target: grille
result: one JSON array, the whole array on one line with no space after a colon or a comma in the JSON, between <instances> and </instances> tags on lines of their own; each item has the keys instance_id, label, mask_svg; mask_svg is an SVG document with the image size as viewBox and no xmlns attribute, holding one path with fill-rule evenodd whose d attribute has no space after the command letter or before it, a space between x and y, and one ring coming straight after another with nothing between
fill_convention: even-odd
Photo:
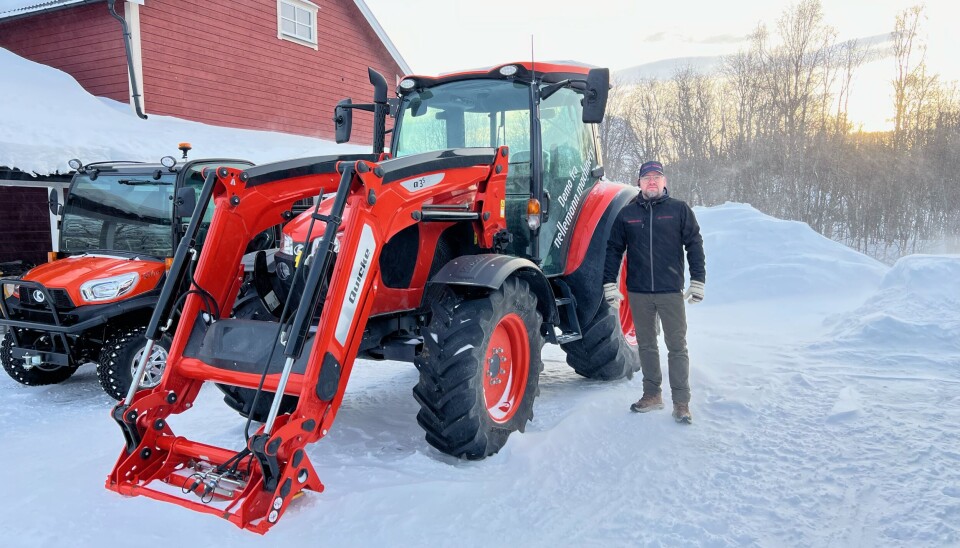
<instances>
[{"instance_id":1,"label":"grille","mask_svg":"<svg viewBox=\"0 0 960 548\"><path fill-rule=\"evenodd\" d=\"M53 300L54 306L61 311L76 308L65 289L56 289L48 288L47 293ZM21 304L34 307L41 307L46 308L46 303L42 303L37 301L34 296L35 289L30 287L22 286L20 289L20 298Z\"/></svg>"}]
</instances>

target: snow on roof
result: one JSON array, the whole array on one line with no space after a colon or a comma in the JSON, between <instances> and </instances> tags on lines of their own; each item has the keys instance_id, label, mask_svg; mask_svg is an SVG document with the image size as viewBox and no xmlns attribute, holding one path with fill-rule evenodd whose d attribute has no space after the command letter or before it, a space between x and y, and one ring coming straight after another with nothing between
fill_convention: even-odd
<instances>
[{"instance_id":1,"label":"snow on roof","mask_svg":"<svg viewBox=\"0 0 960 548\"><path fill-rule=\"evenodd\" d=\"M103 0L50 0L42 2L35 0L0 0L0 19L24 15L62 8L74 4L90 3Z\"/></svg>"},{"instance_id":2,"label":"snow on roof","mask_svg":"<svg viewBox=\"0 0 960 548\"><path fill-rule=\"evenodd\" d=\"M139 119L127 104L92 96L81 87L73 77L59 70L30 61L0 47L0 72L5 76L0 81L0 121L0 165L42 175L69 172L67 162L73 157L85 162L117 160L158 161L163 155L177 155L177 143L187 141L193 145L192 157L227 157L245 159L258 163L325 154L367 152L369 147L354 145L339 145L322 139L275 132L234 129L203 124L164 116L152 115L146 120Z\"/></svg>"}]
</instances>

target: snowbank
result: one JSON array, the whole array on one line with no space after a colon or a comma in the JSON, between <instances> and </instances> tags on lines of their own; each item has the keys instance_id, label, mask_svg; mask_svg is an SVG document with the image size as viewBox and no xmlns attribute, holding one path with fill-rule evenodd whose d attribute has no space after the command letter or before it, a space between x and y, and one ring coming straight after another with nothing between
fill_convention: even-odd
<instances>
[{"instance_id":1,"label":"snowbank","mask_svg":"<svg viewBox=\"0 0 960 548\"><path fill-rule=\"evenodd\" d=\"M877 346L886 347L905 353L954 355L952 360L960 365L960 300L960 255L910 255L900 259L885 276L878 290L858 308L848 313L834 316L827 321L831 327L832 340L822 343L818 348L841 348L845 350Z\"/></svg>"},{"instance_id":2,"label":"snowbank","mask_svg":"<svg viewBox=\"0 0 960 548\"><path fill-rule=\"evenodd\" d=\"M888 268L881 263L817 233L804 223L779 219L763 214L748 204L728 203L720 206L694 209L703 234L707 263L707 298L704 303L725 303L771 299L817 294L824 295L858 293L875 289Z\"/></svg>"},{"instance_id":3,"label":"snowbank","mask_svg":"<svg viewBox=\"0 0 960 548\"><path fill-rule=\"evenodd\" d=\"M84 163L109 160L158 161L161 156L178 154L177 144L186 141L193 145L192 157L222 157L248 159L258 164L299 157L339 153L366 152L370 148L353 145L339 145L325 140L276 132L245 130L212 126L170 117L148 114L148 120L139 119L127 105L94 96L85 91L73 77L61 71L22 58L0 47L0 98L0 166L14 167L41 175L69 171L67 160L79 157Z\"/></svg>"}]
</instances>

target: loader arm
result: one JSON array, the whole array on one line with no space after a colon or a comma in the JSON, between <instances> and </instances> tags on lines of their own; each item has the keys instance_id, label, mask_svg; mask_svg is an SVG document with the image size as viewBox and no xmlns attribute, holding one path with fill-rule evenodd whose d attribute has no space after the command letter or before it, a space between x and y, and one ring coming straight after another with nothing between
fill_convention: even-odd
<instances>
[{"instance_id":1,"label":"loader arm","mask_svg":"<svg viewBox=\"0 0 960 548\"><path fill-rule=\"evenodd\" d=\"M394 235L415 223L468 221L476 223L476 236L483 247L494 248L496 234L507 227L503 214L508 150L503 147L448 150L377 162L375 157L317 157L242 170L221 168L207 182L217 204L203 250L189 275L193 292L186 297L161 384L153 390L138 392L129 405L119 404L112 414L124 431L127 443L107 481L107 488L126 495L143 495L219 516L252 531L265 534L302 490L323 491L323 486L303 448L325 436L336 418L373 304L382 283L378 259L385 243ZM320 193L337 195L330 214L315 214L319 244L308 238L300 268L308 268L306 288L295 310L285 311L279 323L228 318L242 278L238 266L249 239L285 217L295 201ZM299 401L292 413L278 414L278 396L266 423L235 448L220 448L175 436L166 419L192 409L200 388L206 381L297 396ZM156 325L171 306L161 301L151 325ZM193 261L181 260L175 268L190 269ZM339 250L334 252L334 235L340 231ZM178 250L178 256L187 257L189 250ZM189 237L180 245L191 246Z\"/></svg>"}]
</instances>

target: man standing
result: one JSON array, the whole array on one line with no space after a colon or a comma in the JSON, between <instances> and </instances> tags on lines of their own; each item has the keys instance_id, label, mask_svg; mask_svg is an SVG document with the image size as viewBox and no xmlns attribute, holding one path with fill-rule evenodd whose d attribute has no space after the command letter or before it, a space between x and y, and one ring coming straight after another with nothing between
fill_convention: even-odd
<instances>
[{"instance_id":1,"label":"man standing","mask_svg":"<svg viewBox=\"0 0 960 548\"><path fill-rule=\"evenodd\" d=\"M648 161L641 166L637 182L642 192L637 198L625 205L616 218L607 247L603 280L604 298L612 306L618 306L622 296L616 286L625 249L627 254L627 291L636 333L643 377L643 397L631 406L632 411L641 413L664 408L661 390L662 377L657 340L656 322L659 315L668 352L668 372L674 410L673 415L677 422L689 424L693 419L690 412L689 361L685 337L687 328L684 302L697 303L704 298L705 258L700 230L693 211L685 202L669 197L666 187L667 180L660 162ZM691 283L684 294L684 248L689 264Z\"/></svg>"}]
</instances>

